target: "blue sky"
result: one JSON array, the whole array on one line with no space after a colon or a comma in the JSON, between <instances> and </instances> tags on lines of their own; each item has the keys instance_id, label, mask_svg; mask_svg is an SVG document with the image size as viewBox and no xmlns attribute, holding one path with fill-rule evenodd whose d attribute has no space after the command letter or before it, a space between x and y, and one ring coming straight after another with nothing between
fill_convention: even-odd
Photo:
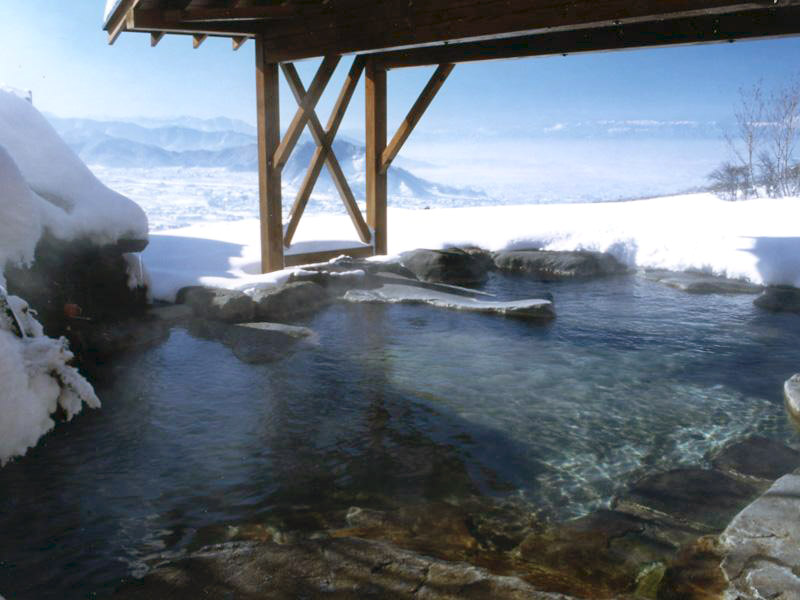
<instances>
[{"instance_id":1,"label":"blue sky","mask_svg":"<svg viewBox=\"0 0 800 600\"><path fill-rule=\"evenodd\" d=\"M800 38L775 40L458 65L420 125L427 132L471 130L504 135L534 131L558 122L612 119L723 120L729 117L738 88L762 78L767 85L786 80L799 72L795 58L800 54ZM0 84L32 90L37 108L61 116L108 117L228 116L254 123L254 43L248 42L239 52L231 52L229 40L208 40L199 50L192 50L190 37L168 36L153 50L146 34L123 34L114 46L108 46L101 27L103 0L0 0ZM401 121L432 69L410 69L390 72L390 121ZM363 127L363 95L359 89L342 128L355 132ZM319 109L324 122L349 59L344 59ZM287 88L283 90L282 121L287 123L296 107ZM313 75L315 63L307 60L297 66L307 84Z\"/></svg>"}]
</instances>

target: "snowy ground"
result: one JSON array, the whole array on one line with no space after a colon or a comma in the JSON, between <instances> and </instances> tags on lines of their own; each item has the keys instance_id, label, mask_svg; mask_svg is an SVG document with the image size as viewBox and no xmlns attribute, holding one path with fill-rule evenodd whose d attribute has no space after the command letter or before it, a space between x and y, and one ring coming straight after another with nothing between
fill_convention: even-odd
<instances>
[{"instance_id":1,"label":"snowy ground","mask_svg":"<svg viewBox=\"0 0 800 600\"><path fill-rule=\"evenodd\" d=\"M417 248L439 248L451 245L476 245L489 250L528 248L560 250L582 249L609 252L631 267L679 270L693 269L759 283L800 285L800 198L762 199L731 203L703 193L627 202L470 207L450 209L413 210L397 208L389 209L389 249L390 255ZM143 259L151 277L154 297L169 300L180 287L198 283L245 290L272 285L288 276L289 271L259 276L259 226L255 218L203 224L153 234ZM348 217L341 215L314 214L305 216L295 238L296 244L326 240L333 243L357 239Z\"/></svg>"}]
</instances>

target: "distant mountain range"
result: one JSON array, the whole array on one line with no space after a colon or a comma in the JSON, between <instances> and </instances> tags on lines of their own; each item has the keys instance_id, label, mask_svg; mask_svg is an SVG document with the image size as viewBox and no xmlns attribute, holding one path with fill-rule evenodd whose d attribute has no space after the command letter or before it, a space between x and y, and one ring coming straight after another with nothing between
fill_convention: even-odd
<instances>
[{"instance_id":1,"label":"distant mountain range","mask_svg":"<svg viewBox=\"0 0 800 600\"><path fill-rule=\"evenodd\" d=\"M169 120L140 119L136 122L47 117L66 142L87 164L118 168L194 167L223 168L233 171L258 171L256 129L241 121L223 118L205 120L185 117ZM389 191L394 195L436 199L487 199L483 190L466 187L445 186L417 177L402 167L396 166L389 169ZM345 138L335 140L333 147L355 195L362 199L365 194L365 147ZM309 136L303 136L283 170L284 184L296 188L300 186L316 146ZM336 193L334 183L324 168L314 189L318 193Z\"/></svg>"}]
</instances>

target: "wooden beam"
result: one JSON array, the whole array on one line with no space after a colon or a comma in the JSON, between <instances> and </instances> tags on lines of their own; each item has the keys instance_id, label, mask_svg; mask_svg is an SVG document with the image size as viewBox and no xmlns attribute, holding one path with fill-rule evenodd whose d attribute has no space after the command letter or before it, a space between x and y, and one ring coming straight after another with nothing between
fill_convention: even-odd
<instances>
[{"instance_id":1,"label":"wooden beam","mask_svg":"<svg viewBox=\"0 0 800 600\"><path fill-rule=\"evenodd\" d=\"M132 18L133 12L139 4L141 0L122 0L115 10L110 16L109 20L104 27L108 33L108 44L113 45L119 36L128 26Z\"/></svg>"},{"instance_id":2,"label":"wooden beam","mask_svg":"<svg viewBox=\"0 0 800 600\"><path fill-rule=\"evenodd\" d=\"M291 5L271 5L267 6L258 6L234 8L201 8L179 11L161 11L161 18L166 21L182 22L224 21L249 20L266 20L290 18L298 15L297 7Z\"/></svg>"},{"instance_id":3,"label":"wooden beam","mask_svg":"<svg viewBox=\"0 0 800 600\"><path fill-rule=\"evenodd\" d=\"M202 44L207 38L207 34L197 34L193 35L193 48L195 49L199 48Z\"/></svg>"},{"instance_id":4,"label":"wooden beam","mask_svg":"<svg viewBox=\"0 0 800 600\"><path fill-rule=\"evenodd\" d=\"M325 56L306 94L299 103L298 109L279 146L275 152L274 161L276 168L283 169L303 130L313 112L339 61L340 56Z\"/></svg>"},{"instance_id":5,"label":"wooden beam","mask_svg":"<svg viewBox=\"0 0 800 600\"><path fill-rule=\"evenodd\" d=\"M269 272L282 269L284 265L282 233L281 172L274 164L273 157L280 140L279 97L279 75L278 64L266 62L262 39L256 38L256 73L259 171L259 199L262 272Z\"/></svg>"},{"instance_id":6,"label":"wooden beam","mask_svg":"<svg viewBox=\"0 0 800 600\"><path fill-rule=\"evenodd\" d=\"M563 31L509 38L443 45L372 54L373 59L387 69L424 66L446 62L463 62L579 53L677 45L725 42L734 40L800 34L800 8L790 7L723 15L699 16L673 20L570 31Z\"/></svg>"},{"instance_id":7,"label":"wooden beam","mask_svg":"<svg viewBox=\"0 0 800 600\"><path fill-rule=\"evenodd\" d=\"M245 36L234 36L232 39L232 47L233 51L238 51L246 42L249 38Z\"/></svg>"},{"instance_id":8,"label":"wooden beam","mask_svg":"<svg viewBox=\"0 0 800 600\"><path fill-rule=\"evenodd\" d=\"M150 35L150 41L151 47L156 47L161 40L164 36L164 32L151 32Z\"/></svg>"},{"instance_id":9,"label":"wooden beam","mask_svg":"<svg viewBox=\"0 0 800 600\"><path fill-rule=\"evenodd\" d=\"M387 175L381 172L381 159L386 146L387 134L387 71L368 57L366 65L365 85L366 149L366 175L367 221L373 231L375 254L387 254L387 198L388 194Z\"/></svg>"},{"instance_id":10,"label":"wooden beam","mask_svg":"<svg viewBox=\"0 0 800 600\"><path fill-rule=\"evenodd\" d=\"M371 242L371 233L355 201L353 195L332 148L332 144L364 68L364 57L356 57L347 76L333 109L324 132L314 112L310 117L309 125L317 146L291 211L288 225L284 234L284 245L289 246L322 168L323 164L327 165L342 200L362 242L367 243ZM283 64L283 70L291 89L299 104L306 93L294 67L290 64Z\"/></svg>"},{"instance_id":11,"label":"wooden beam","mask_svg":"<svg viewBox=\"0 0 800 600\"><path fill-rule=\"evenodd\" d=\"M358 246L360 247L347 248L298 254L285 255L285 267L314 264L315 263L326 262L343 255L353 258L365 258L375 255L372 247Z\"/></svg>"},{"instance_id":12,"label":"wooden beam","mask_svg":"<svg viewBox=\"0 0 800 600\"><path fill-rule=\"evenodd\" d=\"M386 173L392 162L434 98L455 66L452 62L439 65L435 71L383 153L381 160L381 173Z\"/></svg>"},{"instance_id":13,"label":"wooden beam","mask_svg":"<svg viewBox=\"0 0 800 600\"><path fill-rule=\"evenodd\" d=\"M268 57L279 62L314 56L437 43L445 41L465 41L478 38L528 34L639 23L655 23L659 20L763 10L767 6L797 6L800 0L769 0L594 0L429 0L413 3L406 0L386 0L368 3L344 0L328 3L327 8L319 15L273 22L262 27Z\"/></svg>"}]
</instances>

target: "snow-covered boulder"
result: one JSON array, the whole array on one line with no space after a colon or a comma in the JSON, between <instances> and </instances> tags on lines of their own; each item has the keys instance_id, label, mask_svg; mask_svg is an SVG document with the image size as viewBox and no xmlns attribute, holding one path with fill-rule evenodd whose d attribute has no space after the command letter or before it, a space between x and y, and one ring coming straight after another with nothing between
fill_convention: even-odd
<instances>
[{"instance_id":1,"label":"snow-covered boulder","mask_svg":"<svg viewBox=\"0 0 800 600\"><path fill-rule=\"evenodd\" d=\"M31 103L11 92L0 89L0 144L16 165L28 187L35 195L26 199L39 214L42 227L47 229L57 238L64 240L86 238L99 245L114 244L124 239L147 240L148 222L144 212L136 203L109 189L99 181L59 136L43 115L37 111ZM7 193L0 201L0 216L5 217L7 212ZM5 180L1 189L6 191Z\"/></svg>"},{"instance_id":2,"label":"snow-covered boulder","mask_svg":"<svg viewBox=\"0 0 800 600\"><path fill-rule=\"evenodd\" d=\"M87 317L98 321L143 309L146 296L138 261L125 255L143 250L148 240L147 217L138 205L103 185L71 150L29 100L5 89L0 89L0 284L6 285L10 293L23 297L36 310L48 333L58 336L68 331L63 308L68 305L80 307Z\"/></svg>"}]
</instances>

